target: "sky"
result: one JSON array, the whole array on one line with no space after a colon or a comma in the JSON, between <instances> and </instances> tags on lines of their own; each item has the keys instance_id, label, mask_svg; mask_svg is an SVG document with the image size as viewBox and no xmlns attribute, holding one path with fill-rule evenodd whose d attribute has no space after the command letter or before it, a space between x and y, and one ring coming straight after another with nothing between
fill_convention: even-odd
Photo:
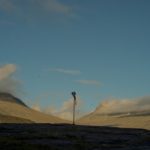
<instances>
[{"instance_id":1,"label":"sky","mask_svg":"<svg viewBox=\"0 0 150 150\"><path fill-rule=\"evenodd\" d=\"M102 101L109 98L126 99L134 99L138 97L149 96L150 90L150 27L150 0L144 0L76 0L0 0L0 74L6 66L6 70L10 68L9 74L11 79L7 80L7 85L15 83L15 87L10 86L12 91L17 90L21 98L29 105L37 104L37 107L49 107L54 106L58 108L65 105L67 100L71 99L71 92L76 91L79 98L84 104L84 112L91 112ZM0 76L0 80L4 78Z\"/></svg>"}]
</instances>

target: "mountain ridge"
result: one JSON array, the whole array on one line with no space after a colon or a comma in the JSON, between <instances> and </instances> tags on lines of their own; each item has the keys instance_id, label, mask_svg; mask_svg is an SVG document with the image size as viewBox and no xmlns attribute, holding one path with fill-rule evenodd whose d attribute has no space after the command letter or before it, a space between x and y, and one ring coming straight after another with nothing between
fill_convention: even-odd
<instances>
[{"instance_id":1,"label":"mountain ridge","mask_svg":"<svg viewBox=\"0 0 150 150\"><path fill-rule=\"evenodd\" d=\"M17 98L11 94L7 93L0 93L0 115L10 116L15 117L21 118L27 120L29 120L36 123L68 123L69 121L64 120L58 117L56 117L52 115L48 115L38 111L32 109L26 105L23 101L18 98Z\"/></svg>"},{"instance_id":2,"label":"mountain ridge","mask_svg":"<svg viewBox=\"0 0 150 150\"><path fill-rule=\"evenodd\" d=\"M5 101L19 104L23 106L28 107L23 101L11 94L6 92L0 92L0 101Z\"/></svg>"}]
</instances>

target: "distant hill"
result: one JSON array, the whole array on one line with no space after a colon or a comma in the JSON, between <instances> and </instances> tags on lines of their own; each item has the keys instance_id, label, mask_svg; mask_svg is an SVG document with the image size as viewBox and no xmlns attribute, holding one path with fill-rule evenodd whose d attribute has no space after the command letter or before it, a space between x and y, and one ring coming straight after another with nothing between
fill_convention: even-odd
<instances>
[{"instance_id":1,"label":"distant hill","mask_svg":"<svg viewBox=\"0 0 150 150\"><path fill-rule=\"evenodd\" d=\"M19 118L23 119L25 120L23 121L28 123L29 121L37 123L66 123L68 122L64 120L59 118L52 115L48 115L38 111L36 111L28 107L24 102L19 99L8 93L0 93L0 122L4 122L5 119L3 118L7 117L6 122L9 122L9 120L16 120L17 123ZM18 118L13 118L13 117L17 117Z\"/></svg>"},{"instance_id":2,"label":"distant hill","mask_svg":"<svg viewBox=\"0 0 150 150\"><path fill-rule=\"evenodd\" d=\"M106 126L124 127L127 128L137 128L150 129L150 112L149 110L143 111L136 111L125 113L126 112L103 114L101 114L97 112L97 108L95 111L85 116L84 116L77 121L79 125L80 124L89 125Z\"/></svg>"}]
</instances>

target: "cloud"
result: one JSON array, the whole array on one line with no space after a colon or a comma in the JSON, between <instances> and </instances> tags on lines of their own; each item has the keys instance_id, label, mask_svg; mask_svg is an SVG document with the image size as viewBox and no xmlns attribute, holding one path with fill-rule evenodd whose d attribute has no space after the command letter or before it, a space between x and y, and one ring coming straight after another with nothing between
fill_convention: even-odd
<instances>
[{"instance_id":1,"label":"cloud","mask_svg":"<svg viewBox=\"0 0 150 150\"><path fill-rule=\"evenodd\" d=\"M126 113L138 111L150 111L150 96L146 96L148 97L144 97L133 99L120 99L122 100L114 99L109 99L104 101L96 108L95 113L102 114L120 113Z\"/></svg>"},{"instance_id":2,"label":"cloud","mask_svg":"<svg viewBox=\"0 0 150 150\"><path fill-rule=\"evenodd\" d=\"M73 100L71 99L66 101L63 103L63 104L61 109L54 113L55 116L55 114L61 118L69 120L73 120L72 119L73 114L72 116L73 112ZM82 104L81 100L78 98L77 99L76 110L77 114L76 112L76 118L80 117L81 114L78 112L80 112L80 108Z\"/></svg>"},{"instance_id":3,"label":"cloud","mask_svg":"<svg viewBox=\"0 0 150 150\"><path fill-rule=\"evenodd\" d=\"M26 0L25 2L28 7L29 5L28 9L26 9L27 11L31 9L33 11L31 12L38 11L45 11L53 13L66 14L71 14L72 12L72 7L57 0ZM25 4L18 1L20 0L0 0L0 9L7 12L10 11L22 10L26 7L23 7L23 4Z\"/></svg>"},{"instance_id":4,"label":"cloud","mask_svg":"<svg viewBox=\"0 0 150 150\"><path fill-rule=\"evenodd\" d=\"M68 70L60 68L55 68L57 69L51 69L51 71L65 74L74 75L78 75L82 73L78 70Z\"/></svg>"},{"instance_id":5,"label":"cloud","mask_svg":"<svg viewBox=\"0 0 150 150\"><path fill-rule=\"evenodd\" d=\"M40 105L38 104L34 104L30 107L33 109L37 111L42 111Z\"/></svg>"},{"instance_id":6,"label":"cloud","mask_svg":"<svg viewBox=\"0 0 150 150\"><path fill-rule=\"evenodd\" d=\"M5 20L0 20L0 24L3 25L16 25L15 22L13 22Z\"/></svg>"},{"instance_id":7,"label":"cloud","mask_svg":"<svg viewBox=\"0 0 150 150\"><path fill-rule=\"evenodd\" d=\"M96 80L77 80L75 81L81 84L90 85L94 85L99 86L100 84L100 82Z\"/></svg>"},{"instance_id":8,"label":"cloud","mask_svg":"<svg viewBox=\"0 0 150 150\"><path fill-rule=\"evenodd\" d=\"M20 93L20 85L21 85L20 81L14 78L13 76L17 69L16 65L12 64L6 64L8 65L1 66L0 69L0 92L7 92L15 95Z\"/></svg>"},{"instance_id":9,"label":"cloud","mask_svg":"<svg viewBox=\"0 0 150 150\"><path fill-rule=\"evenodd\" d=\"M16 6L14 4L12 1L13 0L0 0L0 8L1 10L9 12L14 10Z\"/></svg>"},{"instance_id":10,"label":"cloud","mask_svg":"<svg viewBox=\"0 0 150 150\"><path fill-rule=\"evenodd\" d=\"M7 65L0 67L0 81L5 79L11 76L16 70L16 65L12 64L7 64Z\"/></svg>"},{"instance_id":11,"label":"cloud","mask_svg":"<svg viewBox=\"0 0 150 150\"><path fill-rule=\"evenodd\" d=\"M73 116L72 118L73 114L73 99L68 99L70 100L64 101L64 102L60 108L55 108L57 107L51 106L49 108L49 106L45 108L40 107L40 105L38 104L33 105L32 108L38 111L39 111L43 112L47 114L51 114L55 116L59 117L63 119L70 120L72 120ZM82 109L83 103L83 101L78 97L77 96L76 111L76 118L78 118L82 116L84 115L82 114L85 114Z\"/></svg>"},{"instance_id":12,"label":"cloud","mask_svg":"<svg viewBox=\"0 0 150 150\"><path fill-rule=\"evenodd\" d=\"M48 11L55 12L56 13L69 14L72 10L72 8L71 7L67 5L62 3L62 2L57 1L59 0L38 0L38 2L43 8L44 9Z\"/></svg>"}]
</instances>

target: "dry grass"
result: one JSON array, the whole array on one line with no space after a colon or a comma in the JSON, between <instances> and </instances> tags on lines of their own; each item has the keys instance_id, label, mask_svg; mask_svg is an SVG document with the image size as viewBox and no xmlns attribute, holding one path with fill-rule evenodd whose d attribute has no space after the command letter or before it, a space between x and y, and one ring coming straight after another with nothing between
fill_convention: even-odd
<instances>
[{"instance_id":1,"label":"dry grass","mask_svg":"<svg viewBox=\"0 0 150 150\"><path fill-rule=\"evenodd\" d=\"M0 114L9 116L21 118L25 119L30 120L36 123L66 123L68 122L64 120L53 116L51 115L47 115L45 114L31 109L15 103L7 102L0 101Z\"/></svg>"},{"instance_id":2,"label":"dry grass","mask_svg":"<svg viewBox=\"0 0 150 150\"><path fill-rule=\"evenodd\" d=\"M92 114L89 115L84 117L79 120L78 121L79 124L91 125L106 126L125 127L123 128L138 128L149 129L150 131L150 117L149 115L145 116L128 116L124 117L116 116L104 116Z\"/></svg>"}]
</instances>

